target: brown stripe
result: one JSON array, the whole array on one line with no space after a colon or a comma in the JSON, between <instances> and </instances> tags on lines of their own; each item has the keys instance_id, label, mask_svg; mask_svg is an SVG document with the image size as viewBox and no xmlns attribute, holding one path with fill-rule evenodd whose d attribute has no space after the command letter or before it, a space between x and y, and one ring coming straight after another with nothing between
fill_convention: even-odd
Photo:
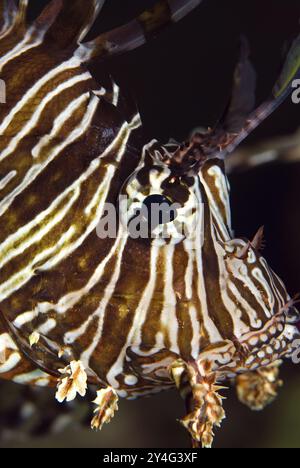
<instances>
[{"instance_id":1,"label":"brown stripe","mask_svg":"<svg viewBox=\"0 0 300 468\"><path fill-rule=\"evenodd\" d=\"M224 306L219 284L220 273L219 269L218 258L215 248L212 236L212 232L213 228L212 223L211 216L206 195L203 189L204 213L205 240L202 253L202 257L204 280L207 298L207 302L208 312L211 318L219 332L224 339L233 335L233 322L230 313L226 310Z\"/></svg>"},{"instance_id":2,"label":"brown stripe","mask_svg":"<svg viewBox=\"0 0 300 468\"><path fill-rule=\"evenodd\" d=\"M142 344L141 349L145 351L151 349L155 346L156 342L156 336L159 331L163 332L162 331L160 326L160 322L161 314L163 308L164 302L164 290L165 268L165 257L163 249L160 249L157 264L157 275L154 294L152 298L146 320L141 330L142 338Z\"/></svg>"},{"instance_id":3,"label":"brown stripe","mask_svg":"<svg viewBox=\"0 0 300 468\"><path fill-rule=\"evenodd\" d=\"M193 337L193 331L189 311L190 304L186 297L185 282L185 276L188 263L188 255L183 246L183 242L176 246L173 261L173 270L174 274L173 281L173 287L177 298L176 313L178 324L178 344L180 352L180 356L184 359L190 360L191 356L191 350L192 352L191 344Z\"/></svg>"},{"instance_id":4,"label":"brown stripe","mask_svg":"<svg viewBox=\"0 0 300 468\"><path fill-rule=\"evenodd\" d=\"M229 277L228 279L235 285L237 289L240 294L244 299L251 307L257 314L258 321L259 320L261 320L263 324L266 323L267 319L264 310L261 305L257 300L250 290L246 287L248 286L244 284L244 282L235 277L229 269L227 267L227 270ZM242 308L241 304L239 304L240 308Z\"/></svg>"},{"instance_id":5,"label":"brown stripe","mask_svg":"<svg viewBox=\"0 0 300 468\"><path fill-rule=\"evenodd\" d=\"M145 249L136 241L129 238L126 248L123 255L120 277L106 311L102 337L98 344L97 348L92 357L91 362L91 367L98 373L107 372L113 365L116 361L122 349L125 345L135 317L136 310L139 304L150 277L150 249ZM143 259L142 265L141 258Z\"/></svg>"}]
</instances>

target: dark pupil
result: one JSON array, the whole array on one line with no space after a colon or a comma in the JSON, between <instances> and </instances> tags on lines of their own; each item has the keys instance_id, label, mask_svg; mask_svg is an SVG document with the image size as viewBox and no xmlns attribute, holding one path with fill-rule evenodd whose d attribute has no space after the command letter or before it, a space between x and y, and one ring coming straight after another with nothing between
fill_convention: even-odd
<instances>
[{"instance_id":1,"label":"dark pupil","mask_svg":"<svg viewBox=\"0 0 300 468\"><path fill-rule=\"evenodd\" d=\"M158 225L165 224L169 222L173 222L177 216L177 211L170 200L164 196L159 194L149 195L144 201L143 204L143 214L147 220L152 229Z\"/></svg>"}]
</instances>

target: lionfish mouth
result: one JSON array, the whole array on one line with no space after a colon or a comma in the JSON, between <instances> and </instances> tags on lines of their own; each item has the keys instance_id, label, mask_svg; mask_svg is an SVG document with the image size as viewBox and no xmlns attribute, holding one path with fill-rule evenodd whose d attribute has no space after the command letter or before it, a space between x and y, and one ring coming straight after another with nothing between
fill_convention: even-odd
<instances>
[{"instance_id":1,"label":"lionfish mouth","mask_svg":"<svg viewBox=\"0 0 300 468\"><path fill-rule=\"evenodd\" d=\"M296 323L288 323L284 315L275 317L268 323L264 329L255 334L252 333L243 339L242 344L248 351L248 357L245 361L246 368L253 371L259 367L264 367L284 357L288 358L291 357L296 345L296 340L300 339L300 323L299 319Z\"/></svg>"}]
</instances>

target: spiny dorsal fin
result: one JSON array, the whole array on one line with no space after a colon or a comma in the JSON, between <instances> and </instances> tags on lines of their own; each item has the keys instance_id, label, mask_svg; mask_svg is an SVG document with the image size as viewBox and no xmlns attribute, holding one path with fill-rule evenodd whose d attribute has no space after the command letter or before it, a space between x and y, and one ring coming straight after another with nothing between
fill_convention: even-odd
<instances>
[{"instance_id":1,"label":"spiny dorsal fin","mask_svg":"<svg viewBox=\"0 0 300 468\"><path fill-rule=\"evenodd\" d=\"M27 31L27 42L36 41L37 34L42 43L55 44L61 49L79 45L77 55L84 63L96 57L102 57L135 49L157 34L160 30L172 23L180 20L202 2L202 0L158 0L153 8L142 13L128 24L103 34L94 40L86 43L81 44L91 28L103 5L106 0L56 0L51 0ZM26 34L26 17L28 0L20 0L18 9L13 0L3 0L2 11L0 6L0 19L2 15L2 30L9 32L16 31L20 37Z\"/></svg>"},{"instance_id":2,"label":"spiny dorsal fin","mask_svg":"<svg viewBox=\"0 0 300 468\"><path fill-rule=\"evenodd\" d=\"M155 3L153 8L142 13L138 17L127 24L106 33L102 34L92 41L82 44L78 50L77 54L84 63L98 57L105 57L118 54L135 49L142 45L154 36L161 30L171 23L179 21L200 4L203 0L160 0Z\"/></svg>"}]
</instances>

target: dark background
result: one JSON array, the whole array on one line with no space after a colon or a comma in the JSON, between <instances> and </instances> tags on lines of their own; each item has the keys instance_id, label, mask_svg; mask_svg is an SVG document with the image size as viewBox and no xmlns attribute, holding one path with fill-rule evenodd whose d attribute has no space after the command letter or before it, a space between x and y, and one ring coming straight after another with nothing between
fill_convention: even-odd
<instances>
[{"instance_id":1,"label":"dark background","mask_svg":"<svg viewBox=\"0 0 300 468\"><path fill-rule=\"evenodd\" d=\"M253 61L258 73L257 99L259 103L268 96L277 77L286 46L299 32L300 6L299 0L204 0L202 5L179 24L160 34L158 38L140 49L110 61L104 65L94 66L92 72L100 78L106 74L111 74L121 87L135 95L143 119L146 139L158 138L164 142L170 138L184 139L194 127L212 126L222 113L229 96L234 67L237 60L240 34L245 34L250 41ZM231 176L233 220L236 234L251 237L261 225L265 225L267 245L265 255L274 269L284 280L291 294L300 291L300 164L286 165L273 164L252 171ZM121 402L119 412L114 421L99 434L72 430L53 438L45 437L33 440L22 446L119 447L183 447L189 444L185 432L175 421L184 414L182 402L175 391L135 402ZM282 372L285 384L276 402L262 413L252 413L237 402L234 391L228 392L228 399L225 403L227 418L221 430L217 430L216 447L300 447L300 368L286 362ZM292 134L299 126L300 108L288 101L247 140L246 146L280 135ZM119 25L130 19L155 2L140 0L108 0L90 36ZM35 14L47 1L31 0L31 15ZM13 442L8 446L17 446L21 443ZM53 392L49 392L49 398L53 398Z\"/></svg>"}]
</instances>

